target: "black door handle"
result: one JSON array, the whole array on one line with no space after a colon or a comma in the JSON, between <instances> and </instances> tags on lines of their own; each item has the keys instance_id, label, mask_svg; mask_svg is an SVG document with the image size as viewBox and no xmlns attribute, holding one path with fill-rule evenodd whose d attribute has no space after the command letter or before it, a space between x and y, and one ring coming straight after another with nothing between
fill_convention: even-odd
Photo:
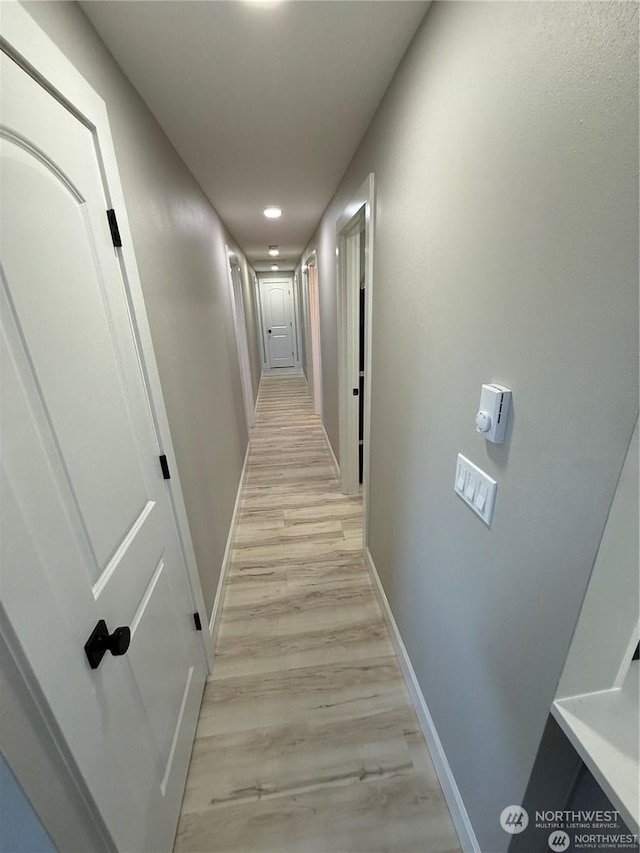
<instances>
[{"instance_id":1,"label":"black door handle","mask_svg":"<svg viewBox=\"0 0 640 853\"><path fill-rule=\"evenodd\" d=\"M268 334L271 334L272 332L272 330L270 329L268 329Z\"/></svg>"},{"instance_id":2,"label":"black door handle","mask_svg":"<svg viewBox=\"0 0 640 853\"><path fill-rule=\"evenodd\" d=\"M85 652L91 668L96 670L107 650L114 656L120 656L126 653L130 645L131 633L129 627L119 627L109 634L105 620L99 620L93 630L84 647Z\"/></svg>"}]
</instances>

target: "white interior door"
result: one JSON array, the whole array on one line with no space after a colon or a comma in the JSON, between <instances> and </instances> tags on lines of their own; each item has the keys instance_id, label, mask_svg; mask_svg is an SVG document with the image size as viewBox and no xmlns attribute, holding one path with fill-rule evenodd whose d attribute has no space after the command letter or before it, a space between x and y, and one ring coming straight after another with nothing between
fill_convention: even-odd
<instances>
[{"instance_id":1,"label":"white interior door","mask_svg":"<svg viewBox=\"0 0 640 853\"><path fill-rule=\"evenodd\" d=\"M206 671L169 493L159 465L159 449L129 307L129 295L107 225L107 199L98 136L14 62L1 53L2 99L0 119L0 242L2 318L2 627L13 639L119 851L162 851L171 849ZM131 644L123 657L106 653L97 670L90 667L83 647L97 622L104 618L110 632L121 625L130 628Z\"/></svg>"},{"instance_id":2,"label":"white interior door","mask_svg":"<svg viewBox=\"0 0 640 853\"><path fill-rule=\"evenodd\" d=\"M267 367L272 368L293 367L295 362L295 348L293 322L292 298L291 294L292 284L290 280L266 280L261 283L261 293L263 312L265 347L267 358Z\"/></svg>"}]
</instances>

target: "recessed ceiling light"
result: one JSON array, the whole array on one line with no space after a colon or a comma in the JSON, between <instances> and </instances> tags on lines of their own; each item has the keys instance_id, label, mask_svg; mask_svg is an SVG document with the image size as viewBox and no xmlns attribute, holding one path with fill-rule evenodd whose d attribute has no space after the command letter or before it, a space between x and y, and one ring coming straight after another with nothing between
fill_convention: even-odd
<instances>
[{"instance_id":1,"label":"recessed ceiling light","mask_svg":"<svg viewBox=\"0 0 640 853\"><path fill-rule=\"evenodd\" d=\"M273 271L277 271L279 270L279 266L276 264L272 264L271 266L271 270Z\"/></svg>"},{"instance_id":2,"label":"recessed ceiling light","mask_svg":"<svg viewBox=\"0 0 640 853\"><path fill-rule=\"evenodd\" d=\"M272 219L278 218L282 215L282 211L280 208L271 206L264 209L263 213L265 217Z\"/></svg>"},{"instance_id":3,"label":"recessed ceiling light","mask_svg":"<svg viewBox=\"0 0 640 853\"><path fill-rule=\"evenodd\" d=\"M268 252L270 256L275 257L279 256L280 252L277 246L270 246Z\"/></svg>"}]
</instances>

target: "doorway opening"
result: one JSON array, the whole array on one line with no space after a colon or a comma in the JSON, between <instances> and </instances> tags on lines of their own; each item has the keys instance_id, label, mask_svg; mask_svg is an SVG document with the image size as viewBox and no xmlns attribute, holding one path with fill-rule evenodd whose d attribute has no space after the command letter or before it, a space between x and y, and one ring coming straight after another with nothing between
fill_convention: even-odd
<instances>
[{"instance_id":1,"label":"doorway opening","mask_svg":"<svg viewBox=\"0 0 640 853\"><path fill-rule=\"evenodd\" d=\"M321 361L320 328L319 297L317 263L317 256L315 251L307 258L303 265L303 271L306 281L308 329L307 338L310 342L311 353L307 363L307 377L314 405L314 412L322 418L322 372Z\"/></svg>"},{"instance_id":2,"label":"doorway opening","mask_svg":"<svg viewBox=\"0 0 640 853\"><path fill-rule=\"evenodd\" d=\"M249 434L255 422L255 410L251 378L243 292L242 275L237 255L229 250L228 246L226 247L229 267L229 277L232 300L232 311L237 349L244 406L248 432Z\"/></svg>"},{"instance_id":3,"label":"doorway opening","mask_svg":"<svg viewBox=\"0 0 640 853\"><path fill-rule=\"evenodd\" d=\"M365 544L367 529L367 492L369 465L369 444L371 400L371 334L372 300L373 214L374 177L371 173L338 219L336 229L338 256L338 285L339 413L341 487L344 494L357 494L362 490L364 509Z\"/></svg>"}]
</instances>

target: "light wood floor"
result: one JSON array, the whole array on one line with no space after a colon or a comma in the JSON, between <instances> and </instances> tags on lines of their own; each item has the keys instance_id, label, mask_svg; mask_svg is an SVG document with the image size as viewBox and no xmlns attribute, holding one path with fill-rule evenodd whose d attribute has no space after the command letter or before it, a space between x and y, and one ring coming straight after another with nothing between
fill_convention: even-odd
<instances>
[{"instance_id":1,"label":"light wood floor","mask_svg":"<svg viewBox=\"0 0 640 853\"><path fill-rule=\"evenodd\" d=\"M324 436L303 379L264 377L262 382L257 421L252 437L245 490L226 589L212 677L206 686L175 846L176 853L308 853L442 853L461 849L403 680L362 555L362 500L341 495Z\"/></svg>"}]
</instances>

